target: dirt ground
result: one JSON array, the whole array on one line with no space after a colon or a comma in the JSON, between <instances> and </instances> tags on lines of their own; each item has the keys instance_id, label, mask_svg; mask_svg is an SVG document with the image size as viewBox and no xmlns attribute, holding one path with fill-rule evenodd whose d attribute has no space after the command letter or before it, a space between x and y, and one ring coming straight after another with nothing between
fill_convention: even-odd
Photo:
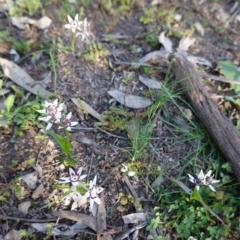
<instances>
[{"instance_id":1,"label":"dirt ground","mask_svg":"<svg viewBox=\"0 0 240 240\"><path fill-rule=\"evenodd\" d=\"M83 129L72 131L71 136L73 157L78 160L76 168L83 167L84 173L88 174L88 181L97 175L99 184L104 188L104 198L108 226L118 227L123 225L122 216L138 211L133 204L120 205L118 193L133 194L124 180L120 171L123 163L129 161L129 150L131 146L131 140L129 134L120 130L111 131L91 130L97 121L92 115L83 115L69 98L81 98L100 114L109 109L110 105L120 106L115 102L111 103L111 97L106 91L113 89L120 89L128 94L138 95L147 88L138 81L138 76L143 72L139 69L131 69L129 64L134 60L136 62L150 52L161 48L160 43L153 47L144 40L143 35L158 27L157 37L162 31L167 31L166 23L157 20L145 25L139 21L144 9L152 2L159 2L156 7L166 9L176 5L175 14L179 14L184 18L184 23L173 21L173 28L180 29L189 29L197 22L207 22L203 36L196 30L192 36L196 40L188 52L206 59L212 63L213 67L204 69L209 73L215 73L217 62L221 60L229 60L239 67L240 63L240 21L236 17L236 12L240 15L240 6L231 13L235 1L184 1L135 1L132 13L128 15L110 15L98 1L92 1L85 9L85 15L90 23L90 38L99 43L110 53L105 59L101 57L94 62L84 60L81 54L84 44L80 41L76 43L76 54L64 51L55 51L56 56L57 90L59 98L65 102L68 111L73 111L73 119L79 121L79 126ZM0 214L9 216L19 219L0 220L0 234L2 238L12 229L31 229L29 223L20 219L44 219L54 217L52 213L57 210L71 210L62 203L56 203L47 208L41 208L62 196L61 189L54 189L53 185L58 183L59 177L67 176L67 169L53 158L60 153L50 138L43 139L39 138L40 129L32 127L25 131L23 136L14 137L11 129L0 128L0 195L4 193L13 179L23 176L34 171L33 167L24 163L29 159L35 159L35 164L39 164L42 170L37 172L37 185L31 189L21 180L19 186L23 193L21 197L16 196L12 191L6 202L0 202ZM195 142L181 143L174 140L175 134L161 120L161 112L157 112L153 135L150 142L151 146L144 152L141 161L164 170L170 176L177 176L183 164L181 160L194 146ZM65 23L58 21L55 11L60 5L48 4L45 10L46 15L53 20L51 26L45 30L39 30L35 27L31 26L22 30L6 23L9 16L0 14L0 30L8 29L11 34L22 40L30 39L36 42L45 39L52 42L60 42L63 46L70 45L70 32L63 28ZM156 203L146 182L139 176L130 177L130 183L142 205L142 211L151 214ZM40 54L35 61L32 57L25 58L19 65L37 81L42 80L50 70L46 68L48 60L44 54ZM230 92L228 84L211 80L205 85L211 95L222 95ZM96 237L86 233L79 233L71 238L62 236L45 238L46 235L39 232L36 239L96 239ZM124 71L131 71L134 75L134 80L128 84L123 83ZM10 45L0 46L0 56L11 60L11 56L7 53ZM179 114L177 109L170 104L167 108L170 116L175 117ZM19 203L30 202L30 206L26 214L19 209ZM53 74L45 86L47 90L53 92ZM164 80L164 75L155 69L154 76L160 82ZM216 102L221 110L226 109L226 104L217 98ZM143 229L139 234L139 239L147 239L147 234ZM137 122L141 110L132 110ZM171 37L176 48L181 38ZM60 223L72 225L72 221L61 219ZM112 34L116 41L111 41L104 35ZM147 177L149 182L154 182L154 177L150 173ZM229 117L234 109L230 106L226 113ZM88 214L88 209L81 208L79 212ZM55 129L59 134L62 130ZM150 171L145 168L141 171ZM131 111L125 107L125 111ZM16 164L12 165L13 159Z\"/></svg>"}]
</instances>

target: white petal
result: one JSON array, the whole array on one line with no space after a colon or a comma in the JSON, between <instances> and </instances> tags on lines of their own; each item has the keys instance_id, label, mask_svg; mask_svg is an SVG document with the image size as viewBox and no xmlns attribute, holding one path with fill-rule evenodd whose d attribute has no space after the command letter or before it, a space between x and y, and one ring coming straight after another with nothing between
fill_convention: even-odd
<instances>
[{"instance_id":1,"label":"white petal","mask_svg":"<svg viewBox=\"0 0 240 240\"><path fill-rule=\"evenodd\" d=\"M85 175L81 175L80 179L78 180L81 180L87 177L86 173Z\"/></svg>"},{"instance_id":2,"label":"white petal","mask_svg":"<svg viewBox=\"0 0 240 240\"><path fill-rule=\"evenodd\" d=\"M75 21L79 22L78 21L78 14L76 14L75 19Z\"/></svg>"},{"instance_id":3,"label":"white petal","mask_svg":"<svg viewBox=\"0 0 240 240\"><path fill-rule=\"evenodd\" d=\"M74 126L75 126L79 123L77 122L71 122L71 127Z\"/></svg>"},{"instance_id":4,"label":"white petal","mask_svg":"<svg viewBox=\"0 0 240 240\"><path fill-rule=\"evenodd\" d=\"M212 185L208 185L209 187L212 191L216 192L216 191Z\"/></svg>"},{"instance_id":5,"label":"white petal","mask_svg":"<svg viewBox=\"0 0 240 240\"><path fill-rule=\"evenodd\" d=\"M42 104L46 109L51 103L51 102L46 101Z\"/></svg>"},{"instance_id":6,"label":"white petal","mask_svg":"<svg viewBox=\"0 0 240 240\"><path fill-rule=\"evenodd\" d=\"M90 198L90 209L89 210L91 211L93 207L94 203L94 200Z\"/></svg>"},{"instance_id":7,"label":"white petal","mask_svg":"<svg viewBox=\"0 0 240 240\"><path fill-rule=\"evenodd\" d=\"M196 188L198 192L200 188L201 187L197 185Z\"/></svg>"},{"instance_id":8,"label":"white petal","mask_svg":"<svg viewBox=\"0 0 240 240\"><path fill-rule=\"evenodd\" d=\"M45 116L47 117L43 117L37 118L41 121L43 121L48 122L51 118L51 116Z\"/></svg>"},{"instance_id":9,"label":"white petal","mask_svg":"<svg viewBox=\"0 0 240 240\"><path fill-rule=\"evenodd\" d=\"M100 198L96 197L98 198L94 198L94 201L98 204L100 204L101 203Z\"/></svg>"},{"instance_id":10,"label":"white petal","mask_svg":"<svg viewBox=\"0 0 240 240\"><path fill-rule=\"evenodd\" d=\"M129 175L130 177L135 175L137 173L133 171L129 171L128 173L128 177Z\"/></svg>"},{"instance_id":11,"label":"white petal","mask_svg":"<svg viewBox=\"0 0 240 240\"><path fill-rule=\"evenodd\" d=\"M204 179L205 177L203 171L202 169L198 175L199 180L200 179Z\"/></svg>"},{"instance_id":12,"label":"white petal","mask_svg":"<svg viewBox=\"0 0 240 240\"><path fill-rule=\"evenodd\" d=\"M209 170L205 176L206 177L211 177L212 170Z\"/></svg>"},{"instance_id":13,"label":"white petal","mask_svg":"<svg viewBox=\"0 0 240 240\"><path fill-rule=\"evenodd\" d=\"M195 183L195 179L192 175L188 174L189 178L190 181L194 183Z\"/></svg>"},{"instance_id":14,"label":"white petal","mask_svg":"<svg viewBox=\"0 0 240 240\"><path fill-rule=\"evenodd\" d=\"M71 116L72 116L72 112L69 112L67 116L66 115L66 119L70 120Z\"/></svg>"},{"instance_id":15,"label":"white petal","mask_svg":"<svg viewBox=\"0 0 240 240\"><path fill-rule=\"evenodd\" d=\"M62 111L64 106L64 103L60 103L62 104L59 104L58 109L57 107L58 111Z\"/></svg>"},{"instance_id":16,"label":"white petal","mask_svg":"<svg viewBox=\"0 0 240 240\"><path fill-rule=\"evenodd\" d=\"M94 186L95 185L96 185L97 180L97 176L95 176L92 182Z\"/></svg>"},{"instance_id":17,"label":"white petal","mask_svg":"<svg viewBox=\"0 0 240 240\"><path fill-rule=\"evenodd\" d=\"M89 191L87 191L84 196L85 198L89 198L90 196L90 195Z\"/></svg>"},{"instance_id":18,"label":"white petal","mask_svg":"<svg viewBox=\"0 0 240 240\"><path fill-rule=\"evenodd\" d=\"M45 113L46 115L46 109L41 109L43 110L38 110L37 112L41 113Z\"/></svg>"},{"instance_id":19,"label":"white petal","mask_svg":"<svg viewBox=\"0 0 240 240\"><path fill-rule=\"evenodd\" d=\"M77 172L81 177L82 170L82 167L80 167Z\"/></svg>"},{"instance_id":20,"label":"white petal","mask_svg":"<svg viewBox=\"0 0 240 240\"><path fill-rule=\"evenodd\" d=\"M66 177L63 177L59 179L61 180L60 183L67 183L71 182L70 178Z\"/></svg>"},{"instance_id":21,"label":"white petal","mask_svg":"<svg viewBox=\"0 0 240 240\"><path fill-rule=\"evenodd\" d=\"M78 207L78 203L74 201L71 207L71 210L73 210L77 208Z\"/></svg>"},{"instance_id":22,"label":"white petal","mask_svg":"<svg viewBox=\"0 0 240 240\"><path fill-rule=\"evenodd\" d=\"M69 24L65 24L65 28L69 29L73 27L68 23Z\"/></svg>"},{"instance_id":23,"label":"white petal","mask_svg":"<svg viewBox=\"0 0 240 240\"><path fill-rule=\"evenodd\" d=\"M69 15L67 16L69 23L72 23L74 21Z\"/></svg>"},{"instance_id":24,"label":"white petal","mask_svg":"<svg viewBox=\"0 0 240 240\"><path fill-rule=\"evenodd\" d=\"M213 184L216 183L220 182L220 180L214 180L213 178L212 182Z\"/></svg>"},{"instance_id":25,"label":"white petal","mask_svg":"<svg viewBox=\"0 0 240 240\"><path fill-rule=\"evenodd\" d=\"M52 126L53 124L52 123L48 123L47 128L46 126L46 130L49 130Z\"/></svg>"},{"instance_id":26,"label":"white petal","mask_svg":"<svg viewBox=\"0 0 240 240\"><path fill-rule=\"evenodd\" d=\"M71 168L69 168L69 171L70 179L72 175L76 175L75 171Z\"/></svg>"},{"instance_id":27,"label":"white petal","mask_svg":"<svg viewBox=\"0 0 240 240\"><path fill-rule=\"evenodd\" d=\"M58 104L58 99L55 99L53 103L53 104L56 108Z\"/></svg>"}]
</instances>

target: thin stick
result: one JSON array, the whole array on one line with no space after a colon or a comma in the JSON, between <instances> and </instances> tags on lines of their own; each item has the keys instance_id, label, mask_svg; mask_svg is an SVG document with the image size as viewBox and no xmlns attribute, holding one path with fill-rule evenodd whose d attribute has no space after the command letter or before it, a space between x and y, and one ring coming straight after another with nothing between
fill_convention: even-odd
<instances>
[{"instance_id":1,"label":"thin stick","mask_svg":"<svg viewBox=\"0 0 240 240\"><path fill-rule=\"evenodd\" d=\"M236 81L223 78L213 75L205 73L200 73L198 74L202 77L210 78L217 81L221 81L222 82L235 84L240 85L240 81Z\"/></svg>"}]
</instances>

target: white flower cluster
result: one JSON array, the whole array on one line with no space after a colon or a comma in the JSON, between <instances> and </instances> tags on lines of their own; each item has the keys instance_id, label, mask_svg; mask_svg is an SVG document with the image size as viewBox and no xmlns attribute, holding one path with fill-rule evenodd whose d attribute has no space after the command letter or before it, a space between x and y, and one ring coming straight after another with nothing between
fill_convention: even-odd
<instances>
[{"instance_id":1,"label":"white flower cluster","mask_svg":"<svg viewBox=\"0 0 240 240\"><path fill-rule=\"evenodd\" d=\"M86 193L82 195L77 191L78 186L82 186L80 182L82 179L86 178L87 175L82 175L82 168L81 166L77 172L76 172L71 168L69 168L69 177L64 177L60 178L61 182L59 183L71 183L72 185L70 194L66 196L65 201L65 205L69 205L73 200L72 209L71 207L72 210L76 208L81 206L86 203L88 198L90 198L90 206L89 210L92 212L95 203L100 204L100 200L99 195L104 189L100 187L96 187L97 177L95 176L93 180L90 181L90 186Z\"/></svg>"},{"instance_id":2,"label":"white flower cluster","mask_svg":"<svg viewBox=\"0 0 240 240\"><path fill-rule=\"evenodd\" d=\"M67 16L68 20L69 23L65 25L65 28L70 29L74 33L76 37L81 36L81 40L88 39L89 34L88 31L89 23L88 23L86 18L85 17L84 21L79 21L78 18L78 13L73 20L70 16Z\"/></svg>"},{"instance_id":3,"label":"white flower cluster","mask_svg":"<svg viewBox=\"0 0 240 240\"><path fill-rule=\"evenodd\" d=\"M70 119L72 115L72 113L71 112L66 115L66 116L62 113L63 109L64 103L62 103L58 105L58 99L53 100L55 101L47 101L41 105L44 107L42 110L38 110L38 112L43 114L46 116L39 118L39 120L47 122L48 124L46 128L46 130L49 130L55 122L59 127L60 128L65 128L69 131L71 131L71 127L72 127L78 124L78 122L71 122Z\"/></svg>"},{"instance_id":4,"label":"white flower cluster","mask_svg":"<svg viewBox=\"0 0 240 240\"><path fill-rule=\"evenodd\" d=\"M209 187L211 190L215 192L216 191L214 187L213 188L213 184L217 183L221 180L217 180L213 179L213 176L211 176L212 172L211 170L206 173L208 174L204 175L203 170L201 170L197 177L198 178L194 178L192 175L188 174L189 178L190 181L195 184L198 191L199 191L200 187L200 185L204 185Z\"/></svg>"}]
</instances>

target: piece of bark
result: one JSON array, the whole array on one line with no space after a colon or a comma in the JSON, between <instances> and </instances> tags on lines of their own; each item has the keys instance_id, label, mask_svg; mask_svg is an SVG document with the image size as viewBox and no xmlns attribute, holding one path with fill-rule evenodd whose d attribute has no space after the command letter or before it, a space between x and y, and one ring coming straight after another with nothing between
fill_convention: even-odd
<instances>
[{"instance_id":1,"label":"piece of bark","mask_svg":"<svg viewBox=\"0 0 240 240\"><path fill-rule=\"evenodd\" d=\"M102 191L100 198L101 202L100 203L98 206L97 224L97 240L112 240L110 233L105 235L104 232L107 233L106 215L105 205L104 198L104 194Z\"/></svg>"},{"instance_id":2,"label":"piece of bark","mask_svg":"<svg viewBox=\"0 0 240 240\"><path fill-rule=\"evenodd\" d=\"M240 134L237 129L232 123L217 107L212 101L200 80L200 79L194 64L193 64L187 60L183 53L176 53L173 60L172 65L172 71L176 76L179 83L179 87L185 90L185 93L187 97L196 111L199 118L203 123L210 134L226 159L231 163L233 170L239 182L240 180Z\"/></svg>"}]
</instances>

